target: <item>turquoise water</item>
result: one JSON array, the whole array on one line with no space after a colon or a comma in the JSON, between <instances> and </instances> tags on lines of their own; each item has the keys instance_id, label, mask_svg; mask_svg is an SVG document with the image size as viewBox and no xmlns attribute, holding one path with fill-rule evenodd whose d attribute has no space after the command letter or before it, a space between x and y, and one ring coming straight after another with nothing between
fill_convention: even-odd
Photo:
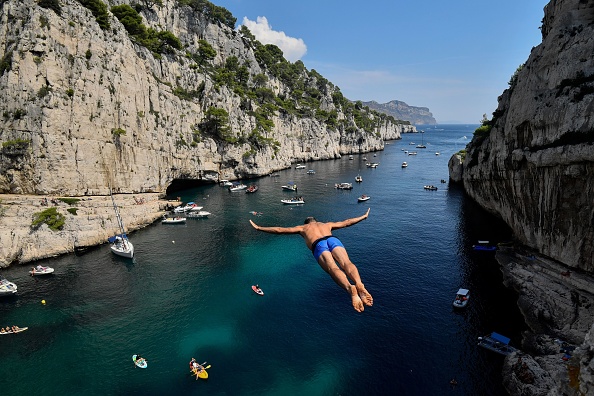
<instances>
[{"instance_id":1,"label":"turquoise water","mask_svg":"<svg viewBox=\"0 0 594 396\"><path fill-rule=\"evenodd\" d=\"M214 214L207 219L189 219L185 225L163 225L158 223L129 235L137 254L133 261L114 256L105 244L80 255L71 255L41 262L56 268L55 274L45 278L27 276L30 265L2 270L2 274L19 286L17 297L0 299L0 326L29 326L28 332L0 337L0 381L3 395L123 394L300 395L439 395L454 391L459 395L504 395L500 373L502 357L476 347L476 337L495 330L511 337L517 346L523 325L512 293L501 285L501 274L492 254L472 251L471 245L479 239L502 241L511 238L505 226L472 203L459 188L439 182L448 179L447 163L451 155L464 147L476 126L446 125L428 129L423 138L428 149L416 149L410 142L420 143L420 134L408 134L386 146L385 151L365 154L369 161L381 163L377 169L366 168L362 156L306 164L316 175L293 169L282 171L280 177L250 180L261 188L255 194L231 193L219 186L205 186L176 193L185 201L195 201ZM262 234L250 228L249 218L261 225L295 225L311 214L322 221L338 220L361 215L370 206L370 219L335 233L343 241L376 303L360 314L352 309L349 297L319 268L299 236ZM186 366L191 357L211 364L208 381L194 381ZM285 206L279 200L293 196L280 187L293 180L307 203L300 206ZM458 287L469 287L472 295L468 308L455 312L451 304ZM139 353L149 361L147 370L135 368L130 357ZM332 188L337 182L354 182L352 192ZM266 294L258 297L250 288L257 282ZM357 197L363 193L373 197L365 203L357 203ZM426 183L438 186L437 192L422 189ZM402 150L417 150L418 156L406 156ZM363 184L354 184L356 174L363 176ZM459 382L454 390L449 383L453 377ZM400 168L403 161L410 163L407 169Z\"/></svg>"}]
</instances>

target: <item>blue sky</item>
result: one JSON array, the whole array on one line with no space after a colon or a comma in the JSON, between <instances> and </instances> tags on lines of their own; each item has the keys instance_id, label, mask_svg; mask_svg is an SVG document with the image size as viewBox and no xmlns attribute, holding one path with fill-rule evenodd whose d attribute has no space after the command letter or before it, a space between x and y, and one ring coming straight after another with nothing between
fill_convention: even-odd
<instances>
[{"instance_id":1,"label":"blue sky","mask_svg":"<svg viewBox=\"0 0 594 396\"><path fill-rule=\"evenodd\" d=\"M516 69L528 59L531 49L541 43L540 27L544 14L543 9L549 0L415 0L342 1L336 0L211 0L214 4L227 8L237 19L237 26L246 24L262 44L273 43L282 49L287 59L293 62L300 58L308 69L314 69L338 87L346 97L352 100L375 101L383 103L393 100L401 100L412 106L428 107L439 123L479 123L485 113L489 119L497 106L497 98L508 86L508 82Z\"/></svg>"}]
</instances>

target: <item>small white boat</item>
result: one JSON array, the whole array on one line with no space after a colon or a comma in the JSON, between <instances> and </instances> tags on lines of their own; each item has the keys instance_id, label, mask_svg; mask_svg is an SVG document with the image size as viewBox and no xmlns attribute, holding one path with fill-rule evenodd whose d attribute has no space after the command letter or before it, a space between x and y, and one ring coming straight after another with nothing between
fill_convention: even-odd
<instances>
[{"instance_id":1,"label":"small white boat","mask_svg":"<svg viewBox=\"0 0 594 396\"><path fill-rule=\"evenodd\" d=\"M438 156L440 155L440 152L436 152L435 155Z\"/></svg>"},{"instance_id":2,"label":"small white boat","mask_svg":"<svg viewBox=\"0 0 594 396\"><path fill-rule=\"evenodd\" d=\"M284 199L280 201L284 204L294 205L295 204L304 204L304 200L301 198L294 198L290 199Z\"/></svg>"},{"instance_id":3,"label":"small white boat","mask_svg":"<svg viewBox=\"0 0 594 396\"><path fill-rule=\"evenodd\" d=\"M355 181L359 183L363 181L363 180L362 176L358 175L355 177Z\"/></svg>"},{"instance_id":4,"label":"small white boat","mask_svg":"<svg viewBox=\"0 0 594 396\"><path fill-rule=\"evenodd\" d=\"M351 190L353 187L352 183L344 182L343 183L339 183L335 184L335 188L337 189L346 190Z\"/></svg>"},{"instance_id":5,"label":"small white boat","mask_svg":"<svg viewBox=\"0 0 594 396\"><path fill-rule=\"evenodd\" d=\"M0 331L0 335L13 334L19 333L27 330L29 328L27 327L23 327L21 328L17 326L14 326L17 328L14 330L10 329L12 330L7 331L3 329Z\"/></svg>"},{"instance_id":6,"label":"small white boat","mask_svg":"<svg viewBox=\"0 0 594 396\"><path fill-rule=\"evenodd\" d=\"M359 197L358 198L358 202L363 202L369 200L371 197L367 195L364 194Z\"/></svg>"},{"instance_id":7,"label":"small white boat","mask_svg":"<svg viewBox=\"0 0 594 396\"><path fill-rule=\"evenodd\" d=\"M188 217L195 218L205 218L212 214L211 213L206 211L201 211L189 213Z\"/></svg>"},{"instance_id":8,"label":"small white boat","mask_svg":"<svg viewBox=\"0 0 594 396\"><path fill-rule=\"evenodd\" d=\"M367 163L366 166L370 168L377 168L379 165L379 163Z\"/></svg>"},{"instance_id":9,"label":"small white boat","mask_svg":"<svg viewBox=\"0 0 594 396\"><path fill-rule=\"evenodd\" d=\"M113 253L122 257L128 258L132 258L134 254L134 248L131 242L130 242L125 234L119 234L108 239L112 244L111 249Z\"/></svg>"},{"instance_id":10,"label":"small white boat","mask_svg":"<svg viewBox=\"0 0 594 396\"><path fill-rule=\"evenodd\" d=\"M132 258L134 254L134 248L133 244L129 241L125 231L124 225L122 219L110 188L110 194L112 202L118 223L120 233L108 238L108 242L112 243L110 248L113 253L119 256L127 258Z\"/></svg>"},{"instance_id":11,"label":"small white boat","mask_svg":"<svg viewBox=\"0 0 594 396\"><path fill-rule=\"evenodd\" d=\"M417 155L417 152L408 152L408 155Z\"/></svg>"},{"instance_id":12,"label":"small white boat","mask_svg":"<svg viewBox=\"0 0 594 396\"><path fill-rule=\"evenodd\" d=\"M306 172L308 174L314 174L316 173L315 170L311 169Z\"/></svg>"},{"instance_id":13,"label":"small white boat","mask_svg":"<svg viewBox=\"0 0 594 396\"><path fill-rule=\"evenodd\" d=\"M460 288L456 294L456 296L454 300L453 305L455 308L462 308L466 306L468 302L470 297L469 294L469 290L467 289Z\"/></svg>"},{"instance_id":14,"label":"small white boat","mask_svg":"<svg viewBox=\"0 0 594 396\"><path fill-rule=\"evenodd\" d=\"M38 266L32 268L29 272L32 276L37 276L46 275L50 274L54 272L54 268L44 266L40 265L36 265Z\"/></svg>"},{"instance_id":15,"label":"small white boat","mask_svg":"<svg viewBox=\"0 0 594 396\"><path fill-rule=\"evenodd\" d=\"M288 182L287 185L283 185L282 188L283 190L296 191L297 189L297 185L293 182Z\"/></svg>"},{"instance_id":16,"label":"small white boat","mask_svg":"<svg viewBox=\"0 0 594 396\"><path fill-rule=\"evenodd\" d=\"M306 167L305 165L301 164L297 164L295 168L296 169L305 169Z\"/></svg>"},{"instance_id":17,"label":"small white boat","mask_svg":"<svg viewBox=\"0 0 594 396\"><path fill-rule=\"evenodd\" d=\"M222 186L227 187L232 186L233 183L228 180L224 179L223 179L219 181L219 184Z\"/></svg>"},{"instance_id":18,"label":"small white boat","mask_svg":"<svg viewBox=\"0 0 594 396\"><path fill-rule=\"evenodd\" d=\"M424 188L426 190L434 191L438 189L438 188L432 185L425 185Z\"/></svg>"},{"instance_id":19,"label":"small white boat","mask_svg":"<svg viewBox=\"0 0 594 396\"><path fill-rule=\"evenodd\" d=\"M17 288L16 284L12 283L2 276L0 276L0 296L5 296L15 294L17 293Z\"/></svg>"},{"instance_id":20,"label":"small white boat","mask_svg":"<svg viewBox=\"0 0 594 396\"><path fill-rule=\"evenodd\" d=\"M183 206L179 206L173 209L174 213L183 213L185 212L185 208Z\"/></svg>"},{"instance_id":21,"label":"small white boat","mask_svg":"<svg viewBox=\"0 0 594 396\"><path fill-rule=\"evenodd\" d=\"M402 168L404 168L408 167L408 166L407 162L403 162L402 164Z\"/></svg>"},{"instance_id":22,"label":"small white boat","mask_svg":"<svg viewBox=\"0 0 594 396\"><path fill-rule=\"evenodd\" d=\"M350 155L349 158L349 160L353 160L354 159L353 155Z\"/></svg>"},{"instance_id":23,"label":"small white boat","mask_svg":"<svg viewBox=\"0 0 594 396\"><path fill-rule=\"evenodd\" d=\"M186 218L184 217L166 217L162 219L162 224L182 224L186 222Z\"/></svg>"},{"instance_id":24,"label":"small white boat","mask_svg":"<svg viewBox=\"0 0 594 396\"><path fill-rule=\"evenodd\" d=\"M233 183L233 185L229 187L229 191L232 192L236 192L245 190L249 187L247 185L239 183Z\"/></svg>"}]
</instances>

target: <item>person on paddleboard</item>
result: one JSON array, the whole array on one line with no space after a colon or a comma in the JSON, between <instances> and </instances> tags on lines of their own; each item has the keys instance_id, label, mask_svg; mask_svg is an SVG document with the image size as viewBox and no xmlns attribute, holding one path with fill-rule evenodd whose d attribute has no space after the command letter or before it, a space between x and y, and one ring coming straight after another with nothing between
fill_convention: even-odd
<instances>
[{"instance_id":1,"label":"person on paddleboard","mask_svg":"<svg viewBox=\"0 0 594 396\"><path fill-rule=\"evenodd\" d=\"M339 239L332 235L332 230L348 227L368 218L370 208L364 215L338 222L319 222L313 217L307 217L303 225L288 227L262 227L249 220L252 226L259 231L275 234L300 234L304 239L307 246L312 252L319 265L329 274L336 283L350 294L354 309L358 312L364 311L364 305L373 306L373 299L362 282L357 268L351 261L344 246ZM350 284L349 278L356 284Z\"/></svg>"}]
</instances>

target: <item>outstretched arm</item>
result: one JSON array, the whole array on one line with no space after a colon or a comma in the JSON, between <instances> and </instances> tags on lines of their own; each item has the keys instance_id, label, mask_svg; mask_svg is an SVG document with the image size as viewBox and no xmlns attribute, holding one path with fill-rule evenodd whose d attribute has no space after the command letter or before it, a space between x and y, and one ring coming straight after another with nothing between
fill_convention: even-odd
<instances>
[{"instance_id":1,"label":"outstretched arm","mask_svg":"<svg viewBox=\"0 0 594 396\"><path fill-rule=\"evenodd\" d=\"M303 226L286 227L265 227L259 226L256 224L251 220L250 221L251 225L257 230L259 231L276 234L296 234L301 232L303 228Z\"/></svg>"},{"instance_id":2,"label":"outstretched arm","mask_svg":"<svg viewBox=\"0 0 594 396\"><path fill-rule=\"evenodd\" d=\"M328 223L331 225L332 229L336 229L348 227L368 218L369 212L370 212L370 208L368 208L367 212L363 215L359 217L353 218L348 219L340 222L336 222Z\"/></svg>"}]
</instances>

